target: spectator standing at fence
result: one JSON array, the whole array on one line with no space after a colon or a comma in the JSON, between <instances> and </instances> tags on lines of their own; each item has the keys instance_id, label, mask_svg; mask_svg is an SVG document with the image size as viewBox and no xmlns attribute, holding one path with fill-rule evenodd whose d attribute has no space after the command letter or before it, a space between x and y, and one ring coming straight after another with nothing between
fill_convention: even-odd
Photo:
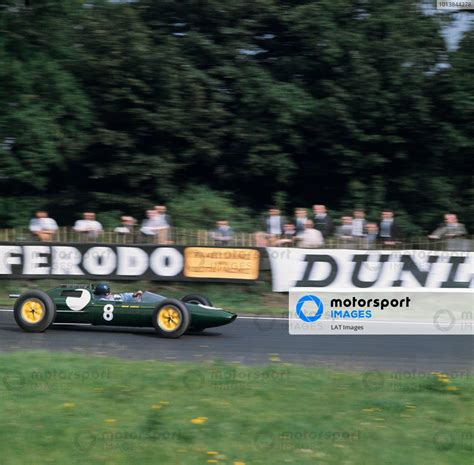
<instances>
[{"instance_id":1,"label":"spectator standing at fence","mask_svg":"<svg viewBox=\"0 0 474 465\"><path fill-rule=\"evenodd\" d=\"M30 232L41 241L51 241L53 237L57 232L58 228L56 221L48 216L48 212L44 211L37 211L35 214L35 218L31 219L29 226Z\"/></svg>"},{"instance_id":2,"label":"spectator standing at fence","mask_svg":"<svg viewBox=\"0 0 474 465\"><path fill-rule=\"evenodd\" d=\"M364 247L364 238L367 232L367 223L365 219L365 211L361 209L357 209L353 211L354 216L352 222L352 233L354 244L359 248Z\"/></svg>"},{"instance_id":3,"label":"spectator standing at fence","mask_svg":"<svg viewBox=\"0 0 474 465\"><path fill-rule=\"evenodd\" d=\"M351 216L342 216L341 219L341 225L337 228L336 232L337 242L339 247L353 247L353 227L352 220L353 220Z\"/></svg>"},{"instance_id":4,"label":"spectator standing at fence","mask_svg":"<svg viewBox=\"0 0 474 465\"><path fill-rule=\"evenodd\" d=\"M366 233L366 227L367 223L365 219L365 214L364 210L358 209L354 211L354 217L352 221L352 236L358 238L364 237Z\"/></svg>"},{"instance_id":5,"label":"spectator standing at fence","mask_svg":"<svg viewBox=\"0 0 474 465\"><path fill-rule=\"evenodd\" d=\"M167 210L166 206L158 205L154 207L157 214L156 217L156 230L158 237L158 242L161 244L166 244L170 242L171 237L170 233L172 224L171 223L171 217L167 214Z\"/></svg>"},{"instance_id":6,"label":"spectator standing at fence","mask_svg":"<svg viewBox=\"0 0 474 465\"><path fill-rule=\"evenodd\" d=\"M305 229L305 226L308 219L307 217L307 213L305 208L296 208L295 211L295 218L294 223L296 235L299 236L302 234Z\"/></svg>"},{"instance_id":7,"label":"spectator standing at fence","mask_svg":"<svg viewBox=\"0 0 474 465\"><path fill-rule=\"evenodd\" d=\"M234 237L234 233L228 222L229 221L221 220L216 222L216 228L209 234L214 241L216 245L228 245L232 241Z\"/></svg>"},{"instance_id":8,"label":"spectator standing at fence","mask_svg":"<svg viewBox=\"0 0 474 465\"><path fill-rule=\"evenodd\" d=\"M150 209L146 211L146 219L143 220L141 226L140 231L146 242L154 242L158 231L157 213L155 209Z\"/></svg>"},{"instance_id":9,"label":"spectator standing at fence","mask_svg":"<svg viewBox=\"0 0 474 465\"><path fill-rule=\"evenodd\" d=\"M395 245L397 241L399 235L398 226L395 220L393 211L389 210L383 210L381 215L381 219L379 227L379 236L382 242L382 244L388 246Z\"/></svg>"},{"instance_id":10,"label":"spectator standing at fence","mask_svg":"<svg viewBox=\"0 0 474 465\"><path fill-rule=\"evenodd\" d=\"M314 219L314 226L316 230L320 231L324 239L325 239L331 235L333 231L333 223L332 218L328 215L327 210L325 205L313 205Z\"/></svg>"},{"instance_id":11,"label":"spectator standing at fence","mask_svg":"<svg viewBox=\"0 0 474 465\"><path fill-rule=\"evenodd\" d=\"M297 237L297 241L298 247L303 248L316 248L324 246L324 238L321 232L314 228L314 224L312 220L307 220L305 227L305 229L301 235L301 236Z\"/></svg>"},{"instance_id":12,"label":"spectator standing at fence","mask_svg":"<svg viewBox=\"0 0 474 465\"><path fill-rule=\"evenodd\" d=\"M115 228L114 231L115 233L131 239L133 241L134 237L136 221L132 216L127 216L123 215L125 216L121 216L121 225Z\"/></svg>"},{"instance_id":13,"label":"spectator standing at fence","mask_svg":"<svg viewBox=\"0 0 474 465\"><path fill-rule=\"evenodd\" d=\"M283 227L283 234L281 238L277 240L276 239L275 245L278 246L293 246L296 240L296 229L295 224L291 223L286 223Z\"/></svg>"},{"instance_id":14,"label":"spectator standing at fence","mask_svg":"<svg viewBox=\"0 0 474 465\"><path fill-rule=\"evenodd\" d=\"M444 215L444 224L441 225L427 237L430 239L446 239L446 246L448 250L463 250L466 248L464 244L464 237L467 236L467 231L464 225L458 222L457 215L449 213Z\"/></svg>"},{"instance_id":15,"label":"spectator standing at fence","mask_svg":"<svg viewBox=\"0 0 474 465\"><path fill-rule=\"evenodd\" d=\"M274 207L271 207L268 212L268 216L265 221L265 228L267 239L270 245L274 245L276 241L282 236L283 232L283 226L285 223L285 219L281 215L280 210Z\"/></svg>"},{"instance_id":16,"label":"spectator standing at fence","mask_svg":"<svg viewBox=\"0 0 474 465\"><path fill-rule=\"evenodd\" d=\"M370 249L374 249L377 247L378 231L379 233L378 226L376 223L367 223L367 233L364 239L365 239L364 242L365 248Z\"/></svg>"},{"instance_id":17,"label":"spectator standing at fence","mask_svg":"<svg viewBox=\"0 0 474 465\"><path fill-rule=\"evenodd\" d=\"M79 233L88 239L96 239L102 233L103 229L101 223L96 220L96 214L92 212L83 212L83 219L76 221L74 227L74 231Z\"/></svg>"}]
</instances>

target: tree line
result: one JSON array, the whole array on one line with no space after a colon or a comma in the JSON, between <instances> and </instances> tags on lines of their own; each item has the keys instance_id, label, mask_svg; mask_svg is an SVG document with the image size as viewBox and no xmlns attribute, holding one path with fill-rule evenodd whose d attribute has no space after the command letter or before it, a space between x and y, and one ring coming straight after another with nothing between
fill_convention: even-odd
<instances>
[{"instance_id":1,"label":"tree line","mask_svg":"<svg viewBox=\"0 0 474 465\"><path fill-rule=\"evenodd\" d=\"M175 207L175 224L188 226L192 219L215 220L221 207L245 229L254 227L256 214L273 204L288 212L293 207L325 204L339 215L363 207L371 218L384 208L393 208L407 233L416 234L433 229L450 210L472 231L474 218L472 159L474 152L474 31L466 32L456 50L447 49L441 30L450 17L425 14L420 2L375 0L180 0L138 0L126 3L74 0L29 1L3 0L0 9L0 227L25 225L35 209L45 208L62 224L72 223L83 210L93 210L110 219L125 213L140 217L146 208L161 202Z\"/></svg>"}]
</instances>

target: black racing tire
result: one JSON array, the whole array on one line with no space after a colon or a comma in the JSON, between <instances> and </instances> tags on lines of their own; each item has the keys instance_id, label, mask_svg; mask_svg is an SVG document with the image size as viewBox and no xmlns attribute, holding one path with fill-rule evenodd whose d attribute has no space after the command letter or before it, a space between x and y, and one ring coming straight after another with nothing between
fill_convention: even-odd
<instances>
[{"instance_id":1,"label":"black racing tire","mask_svg":"<svg viewBox=\"0 0 474 465\"><path fill-rule=\"evenodd\" d=\"M42 291L36 290L34 291L28 291L22 294L16 301L14 305L14 317L19 327L25 331L37 333L46 331L53 323L56 317L56 307L50 296Z\"/></svg>"},{"instance_id":2,"label":"black racing tire","mask_svg":"<svg viewBox=\"0 0 474 465\"><path fill-rule=\"evenodd\" d=\"M197 294L189 294L182 298L181 301L187 303L206 306L211 307L213 306L211 301L205 296Z\"/></svg>"},{"instance_id":3,"label":"black racing tire","mask_svg":"<svg viewBox=\"0 0 474 465\"><path fill-rule=\"evenodd\" d=\"M153 325L160 336L167 338L180 338L188 329L191 321L191 317L189 311L184 303L176 299L165 299L157 305L153 313L152 319Z\"/></svg>"}]
</instances>

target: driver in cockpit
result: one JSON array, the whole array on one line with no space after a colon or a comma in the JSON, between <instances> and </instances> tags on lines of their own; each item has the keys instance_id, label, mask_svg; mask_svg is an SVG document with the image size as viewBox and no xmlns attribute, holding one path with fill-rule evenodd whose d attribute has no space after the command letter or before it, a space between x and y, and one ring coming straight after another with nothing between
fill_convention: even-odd
<instances>
[{"instance_id":1,"label":"driver in cockpit","mask_svg":"<svg viewBox=\"0 0 474 465\"><path fill-rule=\"evenodd\" d=\"M143 291L139 290L134 293L128 293L112 294L110 287L107 283L101 282L96 285L93 292L95 298L99 300L116 301L121 301L125 302L129 301L140 302L143 295Z\"/></svg>"}]
</instances>

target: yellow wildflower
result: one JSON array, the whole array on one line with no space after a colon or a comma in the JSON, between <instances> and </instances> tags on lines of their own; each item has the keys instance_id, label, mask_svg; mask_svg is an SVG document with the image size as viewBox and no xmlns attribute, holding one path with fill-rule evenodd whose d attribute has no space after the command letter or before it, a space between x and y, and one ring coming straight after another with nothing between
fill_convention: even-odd
<instances>
[{"instance_id":1,"label":"yellow wildflower","mask_svg":"<svg viewBox=\"0 0 474 465\"><path fill-rule=\"evenodd\" d=\"M207 422L208 418L206 417L198 417L191 420L191 423L196 424L203 424Z\"/></svg>"}]
</instances>

